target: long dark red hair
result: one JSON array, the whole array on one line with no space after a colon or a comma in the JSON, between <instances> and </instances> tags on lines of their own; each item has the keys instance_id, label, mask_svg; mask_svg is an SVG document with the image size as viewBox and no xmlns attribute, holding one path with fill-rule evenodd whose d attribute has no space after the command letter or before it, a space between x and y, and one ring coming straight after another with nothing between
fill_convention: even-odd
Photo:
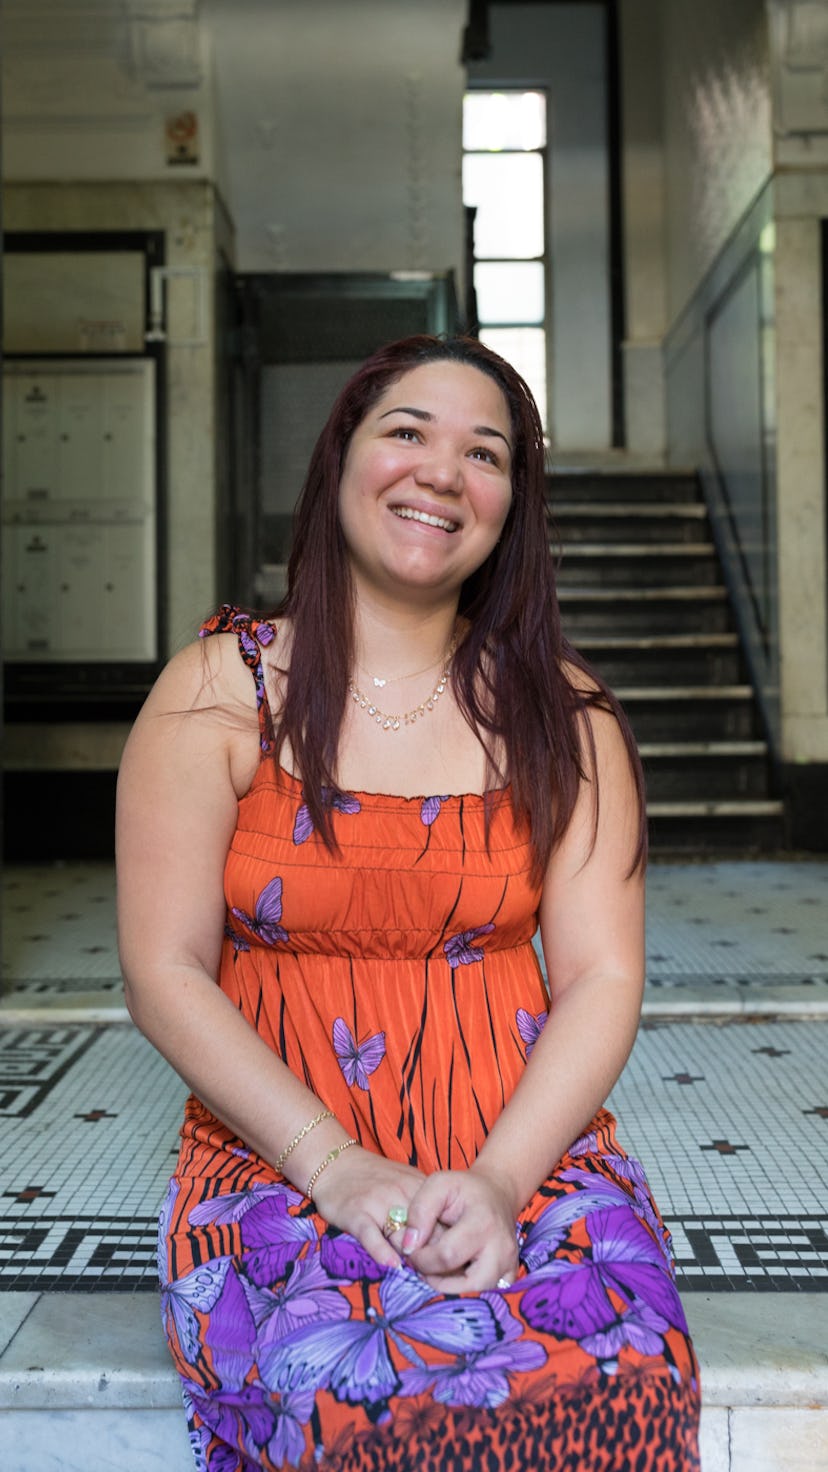
<instances>
[{"instance_id":1,"label":"long dark red hair","mask_svg":"<svg viewBox=\"0 0 828 1472\"><path fill-rule=\"evenodd\" d=\"M516 819L529 822L539 878L570 820L582 779L596 772L588 709L597 706L614 713L626 741L639 793L639 836L633 867L642 862L647 848L642 770L627 721L612 693L562 636L547 518L543 435L537 408L526 383L508 363L475 339L419 335L381 347L355 373L339 394L315 447L297 508L286 598L272 617L289 616L294 639L283 706L274 719L275 761L288 740L314 825L328 846L335 849L331 818L331 796L337 793L337 754L354 652L353 590L338 508L339 484L351 435L386 389L413 368L444 360L474 367L496 381L509 407L513 442L511 507L498 545L461 589L459 611L470 626L452 661L451 683L460 708L488 752L488 790L507 783ZM501 767L493 759L496 751L504 753ZM587 677L573 683L572 669Z\"/></svg>"}]
</instances>

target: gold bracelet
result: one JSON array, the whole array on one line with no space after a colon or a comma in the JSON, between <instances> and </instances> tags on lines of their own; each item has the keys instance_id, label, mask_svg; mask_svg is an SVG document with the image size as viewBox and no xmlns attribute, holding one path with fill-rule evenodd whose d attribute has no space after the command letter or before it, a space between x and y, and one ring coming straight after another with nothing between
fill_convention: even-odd
<instances>
[{"instance_id":1,"label":"gold bracelet","mask_svg":"<svg viewBox=\"0 0 828 1472\"><path fill-rule=\"evenodd\" d=\"M312 1190L322 1172L338 1158L340 1154L352 1146L357 1145L358 1141L354 1138L349 1138L329 1152L315 1170L311 1176L306 1187L305 1195L313 1202Z\"/></svg>"},{"instance_id":2,"label":"gold bracelet","mask_svg":"<svg viewBox=\"0 0 828 1472\"><path fill-rule=\"evenodd\" d=\"M314 1128L326 1119L335 1117L332 1110L326 1109L319 1113L316 1117L304 1125L280 1154L274 1164L274 1168L277 1172L281 1172L288 1157L305 1136L309 1134Z\"/></svg>"}]
</instances>

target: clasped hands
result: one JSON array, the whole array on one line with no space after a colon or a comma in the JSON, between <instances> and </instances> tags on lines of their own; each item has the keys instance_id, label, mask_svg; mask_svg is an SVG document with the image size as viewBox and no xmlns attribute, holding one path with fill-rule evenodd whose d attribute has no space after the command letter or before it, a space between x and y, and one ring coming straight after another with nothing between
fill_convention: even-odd
<instances>
[{"instance_id":1,"label":"clasped hands","mask_svg":"<svg viewBox=\"0 0 828 1472\"><path fill-rule=\"evenodd\" d=\"M490 1176L474 1165L465 1171L437 1171L430 1175L357 1147L330 1167L320 1180L314 1197L319 1211L328 1222L355 1237L380 1266L396 1267L405 1260L437 1291L451 1293L487 1290L515 1279L518 1269L514 1208L507 1191ZM395 1228L389 1212L398 1206L406 1209L406 1225Z\"/></svg>"}]
</instances>

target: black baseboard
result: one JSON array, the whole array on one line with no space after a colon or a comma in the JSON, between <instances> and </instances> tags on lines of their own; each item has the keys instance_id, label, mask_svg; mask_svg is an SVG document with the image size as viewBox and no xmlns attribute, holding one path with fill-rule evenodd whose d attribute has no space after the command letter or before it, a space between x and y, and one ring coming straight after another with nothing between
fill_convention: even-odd
<instances>
[{"instance_id":1,"label":"black baseboard","mask_svg":"<svg viewBox=\"0 0 828 1472\"><path fill-rule=\"evenodd\" d=\"M783 764L779 774L788 815L790 842L793 849L823 853L828 852L828 763Z\"/></svg>"},{"instance_id":2,"label":"black baseboard","mask_svg":"<svg viewBox=\"0 0 828 1472\"><path fill-rule=\"evenodd\" d=\"M113 860L116 771L5 771L3 781L3 800L4 858L6 862L38 862L60 860Z\"/></svg>"}]
</instances>

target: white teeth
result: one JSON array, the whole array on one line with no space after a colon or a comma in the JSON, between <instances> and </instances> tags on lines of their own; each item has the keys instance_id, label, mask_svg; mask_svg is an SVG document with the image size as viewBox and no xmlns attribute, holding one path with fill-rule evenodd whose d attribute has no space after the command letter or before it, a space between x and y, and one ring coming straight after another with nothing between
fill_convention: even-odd
<instances>
[{"instance_id":1,"label":"white teeth","mask_svg":"<svg viewBox=\"0 0 828 1472\"><path fill-rule=\"evenodd\" d=\"M449 520L417 510L405 507L392 508L395 515L404 519L410 519L451 532L457 529L458 524Z\"/></svg>"}]
</instances>

